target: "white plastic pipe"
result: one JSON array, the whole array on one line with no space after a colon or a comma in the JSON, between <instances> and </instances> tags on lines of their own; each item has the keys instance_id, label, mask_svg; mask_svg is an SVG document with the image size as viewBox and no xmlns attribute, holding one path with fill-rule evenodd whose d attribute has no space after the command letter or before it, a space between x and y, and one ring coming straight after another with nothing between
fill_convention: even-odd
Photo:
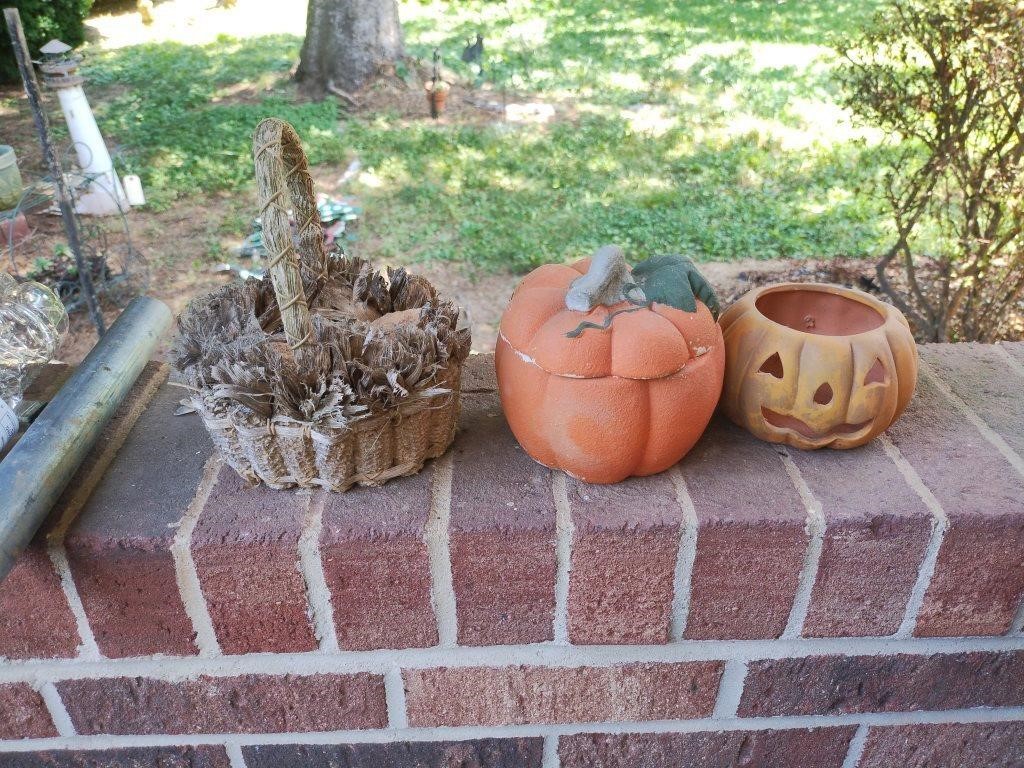
<instances>
[{"instance_id":1,"label":"white plastic pipe","mask_svg":"<svg viewBox=\"0 0 1024 768\"><path fill-rule=\"evenodd\" d=\"M71 87L61 87L56 91L77 153L80 167L93 179L86 191L76 196L76 211L82 214L101 215L115 214L128 209L128 201L83 89L79 84Z\"/></svg>"},{"instance_id":2,"label":"white plastic pipe","mask_svg":"<svg viewBox=\"0 0 1024 768\"><path fill-rule=\"evenodd\" d=\"M146 200L140 177L134 174L128 174L122 180L128 203L133 207L145 205Z\"/></svg>"}]
</instances>

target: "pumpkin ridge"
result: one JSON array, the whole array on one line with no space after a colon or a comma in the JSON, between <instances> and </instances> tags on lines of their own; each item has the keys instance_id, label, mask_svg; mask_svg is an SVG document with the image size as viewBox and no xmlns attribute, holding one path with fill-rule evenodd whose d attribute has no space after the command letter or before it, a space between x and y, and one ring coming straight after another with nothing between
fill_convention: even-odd
<instances>
[{"instance_id":1,"label":"pumpkin ridge","mask_svg":"<svg viewBox=\"0 0 1024 768\"><path fill-rule=\"evenodd\" d=\"M546 372L540 390L535 393L536 400L541 406L541 412L542 412L549 396L550 390L550 385L553 374ZM535 431L537 440L540 444L540 449L545 452L549 456L554 455L555 451L548 434L543 428Z\"/></svg>"},{"instance_id":2,"label":"pumpkin ridge","mask_svg":"<svg viewBox=\"0 0 1024 768\"><path fill-rule=\"evenodd\" d=\"M673 322L646 307L638 313L617 316L611 325L619 327L611 334L611 374L630 379L647 379L660 378L682 368L692 356L686 338ZM641 369L645 375L637 375ZM641 337L644 343L637 343Z\"/></svg>"},{"instance_id":3,"label":"pumpkin ridge","mask_svg":"<svg viewBox=\"0 0 1024 768\"><path fill-rule=\"evenodd\" d=\"M768 334L768 328L762 328L757 338L756 342L748 347L746 358L739 367L739 370L748 370L754 363L754 357L760 352ZM739 409L743 394L743 386L735 388L735 395L731 397L729 392L724 393L723 398L728 397L731 401L730 406ZM743 328L739 324L740 319L750 318L750 312L743 312L740 318L731 325L731 328ZM753 325L752 319L746 319L747 324ZM725 344L728 350L728 343L726 340Z\"/></svg>"},{"instance_id":4,"label":"pumpkin ridge","mask_svg":"<svg viewBox=\"0 0 1024 768\"><path fill-rule=\"evenodd\" d=\"M911 367L910 374L913 380L907 381L904 376L899 375L899 362L896 358L895 350L902 349L906 339L909 337L912 341L913 337L908 326L903 323L895 322L882 327L885 331L886 345L892 359L892 369L891 377L897 386L897 401L894 420L901 415L913 397L918 375L918 362L916 347L912 347L910 359L906 361Z\"/></svg>"},{"instance_id":5,"label":"pumpkin ridge","mask_svg":"<svg viewBox=\"0 0 1024 768\"><path fill-rule=\"evenodd\" d=\"M544 370L542 367L537 364L536 360L514 346L501 330L499 328L498 337L499 340L505 342L513 353L523 361L527 363L535 366Z\"/></svg>"},{"instance_id":6,"label":"pumpkin ridge","mask_svg":"<svg viewBox=\"0 0 1024 768\"><path fill-rule=\"evenodd\" d=\"M583 378L592 378L607 375L612 371L612 352L613 336L611 331L587 331L583 336L573 339L565 339L565 332L579 325L578 313L568 310L562 310L551 315L536 330L531 337L525 351L543 370L560 375L570 375ZM583 317L598 324L612 311L608 308L600 307L590 311Z\"/></svg>"},{"instance_id":7,"label":"pumpkin ridge","mask_svg":"<svg viewBox=\"0 0 1024 768\"><path fill-rule=\"evenodd\" d=\"M858 351L854 342L851 338L847 343L849 359L850 377L850 386L847 393L847 401L845 410L848 411L853 398L855 389L858 385L857 376L857 363Z\"/></svg>"},{"instance_id":8,"label":"pumpkin ridge","mask_svg":"<svg viewBox=\"0 0 1024 768\"><path fill-rule=\"evenodd\" d=\"M512 345L518 348L526 348L546 319L557 314L564 301L561 289L550 286L539 285L526 291L518 291L514 294L499 324L499 328L509 340Z\"/></svg>"},{"instance_id":9,"label":"pumpkin ridge","mask_svg":"<svg viewBox=\"0 0 1024 768\"><path fill-rule=\"evenodd\" d=\"M800 341L799 350L796 355L797 363L797 370L802 371L804 367L803 355L807 346L807 338L801 338ZM794 390L794 400L790 407L792 408L796 403L800 402L801 397L800 380L799 376L797 386Z\"/></svg>"},{"instance_id":10,"label":"pumpkin ridge","mask_svg":"<svg viewBox=\"0 0 1024 768\"><path fill-rule=\"evenodd\" d=\"M738 319L746 315L748 310L742 304L742 299L735 302L723 312L718 321L720 327L724 335L728 332Z\"/></svg>"},{"instance_id":11,"label":"pumpkin ridge","mask_svg":"<svg viewBox=\"0 0 1024 768\"><path fill-rule=\"evenodd\" d=\"M639 457L634 463L630 471L630 475L636 475L639 469L647 463L649 456L655 448L651 443L650 439L652 423L652 405L651 401L652 393L652 389L649 383L645 381L643 385L644 389L644 396L646 412L643 428L644 440L644 448Z\"/></svg>"}]
</instances>

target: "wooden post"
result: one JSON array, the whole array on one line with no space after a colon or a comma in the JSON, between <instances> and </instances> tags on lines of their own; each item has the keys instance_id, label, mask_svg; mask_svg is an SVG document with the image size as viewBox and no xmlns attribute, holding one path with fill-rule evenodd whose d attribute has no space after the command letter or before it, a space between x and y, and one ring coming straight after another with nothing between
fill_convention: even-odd
<instances>
[{"instance_id":1,"label":"wooden post","mask_svg":"<svg viewBox=\"0 0 1024 768\"><path fill-rule=\"evenodd\" d=\"M75 260L79 275L79 281L92 321L101 337L105 331L105 324L98 302L89 266L84 260L71 196L66 183L61 165L50 139L48 119L42 107L39 88L24 35L18 8L5 8L4 15L12 45L31 110L44 157L57 190L57 200L69 246Z\"/></svg>"}]
</instances>

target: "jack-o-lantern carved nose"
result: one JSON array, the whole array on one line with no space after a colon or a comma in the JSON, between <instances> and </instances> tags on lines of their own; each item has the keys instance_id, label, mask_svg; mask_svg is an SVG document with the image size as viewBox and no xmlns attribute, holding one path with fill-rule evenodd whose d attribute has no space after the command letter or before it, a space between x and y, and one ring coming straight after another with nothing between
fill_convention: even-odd
<instances>
[{"instance_id":1,"label":"jack-o-lantern carved nose","mask_svg":"<svg viewBox=\"0 0 1024 768\"><path fill-rule=\"evenodd\" d=\"M766 359L759 369L759 373L766 373L778 379L784 378L784 371L782 361L778 351Z\"/></svg>"},{"instance_id":2,"label":"jack-o-lantern carved nose","mask_svg":"<svg viewBox=\"0 0 1024 768\"><path fill-rule=\"evenodd\" d=\"M876 358L874 363L865 376L864 384L865 386L877 383L885 383L887 376L885 367L881 360Z\"/></svg>"},{"instance_id":3,"label":"jack-o-lantern carved nose","mask_svg":"<svg viewBox=\"0 0 1024 768\"><path fill-rule=\"evenodd\" d=\"M831 387L828 383L823 383L816 391L814 397L814 402L820 405L827 405L833 400L833 391Z\"/></svg>"}]
</instances>

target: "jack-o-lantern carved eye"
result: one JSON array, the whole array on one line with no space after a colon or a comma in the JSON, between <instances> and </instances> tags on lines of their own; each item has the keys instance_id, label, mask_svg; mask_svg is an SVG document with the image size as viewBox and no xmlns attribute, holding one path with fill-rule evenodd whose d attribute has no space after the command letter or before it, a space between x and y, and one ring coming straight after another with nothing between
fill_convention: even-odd
<instances>
[{"instance_id":1,"label":"jack-o-lantern carved eye","mask_svg":"<svg viewBox=\"0 0 1024 768\"><path fill-rule=\"evenodd\" d=\"M776 352L764 361L759 370L760 373L766 373L781 380L784 376L784 370L780 355Z\"/></svg>"},{"instance_id":2,"label":"jack-o-lantern carved eye","mask_svg":"<svg viewBox=\"0 0 1024 768\"><path fill-rule=\"evenodd\" d=\"M884 365L880 359L876 358L874 363L867 373L864 380L864 386L875 384L883 384L887 382L887 373Z\"/></svg>"}]
</instances>

